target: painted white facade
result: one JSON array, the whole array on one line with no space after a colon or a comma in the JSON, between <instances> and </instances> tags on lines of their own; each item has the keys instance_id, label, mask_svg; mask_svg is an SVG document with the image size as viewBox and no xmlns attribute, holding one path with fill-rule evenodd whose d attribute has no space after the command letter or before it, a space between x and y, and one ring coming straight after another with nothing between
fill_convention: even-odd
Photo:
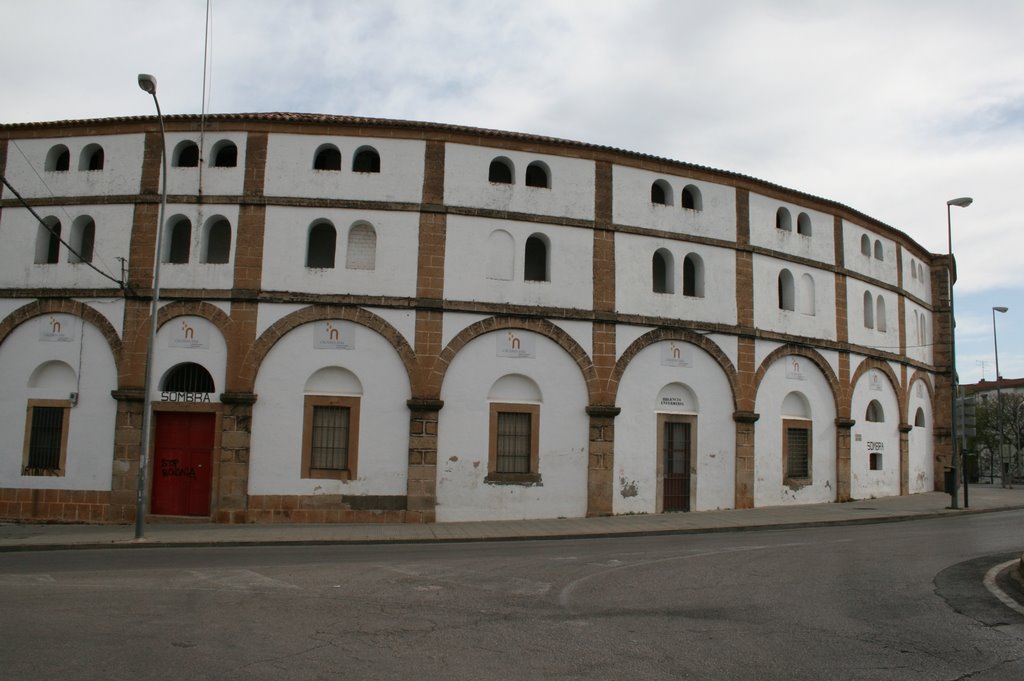
<instances>
[{"instance_id":1,"label":"painted white facade","mask_svg":"<svg viewBox=\"0 0 1024 681\"><path fill-rule=\"evenodd\" d=\"M8 149L5 177L23 197L28 199L64 196L130 195L138 193L141 179L144 138L143 134L128 134L36 139L20 139L11 143ZM48 157L56 147L65 147L69 153L69 165L67 171L48 170ZM104 162L102 170L87 170L82 161L97 146L103 149ZM2 186L2 197L9 200L13 195L6 186Z\"/></svg>"},{"instance_id":2,"label":"painted white facade","mask_svg":"<svg viewBox=\"0 0 1024 681\"><path fill-rule=\"evenodd\" d=\"M911 384L909 395L908 422L911 427L908 437L909 441L908 452L908 490L910 494L925 492L935 489L935 478L933 434L933 413L931 399L932 395L924 379L918 379Z\"/></svg>"},{"instance_id":3,"label":"painted white facade","mask_svg":"<svg viewBox=\"0 0 1024 681\"><path fill-rule=\"evenodd\" d=\"M244 187L246 151L248 136L245 132L221 131L208 131L201 140L199 133L167 133L167 152L169 157L167 183L168 195L181 194L194 195L200 193L205 196L241 195ZM190 142L200 146L200 165L193 167L181 167L178 162L181 147ZM227 167L217 167L213 165L217 149L226 143L234 144L237 150L236 165Z\"/></svg>"},{"instance_id":4,"label":"painted white facade","mask_svg":"<svg viewBox=\"0 0 1024 681\"><path fill-rule=\"evenodd\" d=\"M847 269L892 285L898 284L898 275L896 261L896 246L892 239L844 220L843 227L844 263ZM868 252L863 252L866 245Z\"/></svg>"},{"instance_id":5,"label":"painted white facade","mask_svg":"<svg viewBox=\"0 0 1024 681\"><path fill-rule=\"evenodd\" d=\"M789 255L802 257L827 264L834 263L835 254L834 239L834 221L832 216L788 202L784 202L751 192L749 200L750 241L754 245ZM777 215L780 208L786 212L788 229L777 227Z\"/></svg>"},{"instance_id":6,"label":"painted white facade","mask_svg":"<svg viewBox=\"0 0 1024 681\"><path fill-rule=\"evenodd\" d=\"M857 499L900 495L900 434L898 429L902 419L893 387L885 374L877 369L869 369L856 383L851 403L851 412L856 422L851 432L851 497ZM869 421L869 404L874 401L881 406L880 421ZM873 470L871 466L871 454L876 454L878 462Z\"/></svg>"},{"instance_id":7,"label":"painted white facade","mask_svg":"<svg viewBox=\"0 0 1024 681\"><path fill-rule=\"evenodd\" d=\"M677 233L700 236L732 241L736 240L736 207L735 190L726 186L616 164L613 168L613 181L615 189L613 200L613 223L637 226ZM696 187L700 193L702 208L698 210L681 208L682 190L689 186ZM664 182L667 187L665 199L672 202L664 205L651 203L651 187L657 181Z\"/></svg>"},{"instance_id":8,"label":"painted white facade","mask_svg":"<svg viewBox=\"0 0 1024 681\"><path fill-rule=\"evenodd\" d=\"M834 276L828 272L796 263L756 254L753 260L754 282L754 305L755 325L759 328L832 340L836 338L835 293ZM793 310L781 309L779 302L780 274L784 270L791 272L794 294Z\"/></svg>"}]
</instances>

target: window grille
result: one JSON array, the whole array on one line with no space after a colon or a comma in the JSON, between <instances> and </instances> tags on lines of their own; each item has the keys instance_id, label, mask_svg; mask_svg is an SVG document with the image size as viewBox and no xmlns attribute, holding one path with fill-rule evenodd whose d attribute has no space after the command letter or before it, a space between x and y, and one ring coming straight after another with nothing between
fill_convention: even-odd
<instances>
[{"instance_id":1,"label":"window grille","mask_svg":"<svg viewBox=\"0 0 1024 681\"><path fill-rule=\"evenodd\" d=\"M809 442L810 430L806 428L787 428L787 476L791 478L809 478Z\"/></svg>"},{"instance_id":2,"label":"window grille","mask_svg":"<svg viewBox=\"0 0 1024 681\"><path fill-rule=\"evenodd\" d=\"M64 411L64 407L51 407L37 406L32 408L31 427L27 468L34 470L58 470L60 466Z\"/></svg>"},{"instance_id":3,"label":"window grille","mask_svg":"<svg viewBox=\"0 0 1024 681\"><path fill-rule=\"evenodd\" d=\"M524 412L499 412L497 416L497 448L495 465L497 473L530 473L531 445L531 414Z\"/></svg>"},{"instance_id":4,"label":"window grille","mask_svg":"<svg viewBox=\"0 0 1024 681\"><path fill-rule=\"evenodd\" d=\"M201 365L194 363L184 363L176 366L167 374L162 390L170 392L211 393L215 391L215 387L213 379L209 372Z\"/></svg>"},{"instance_id":5,"label":"window grille","mask_svg":"<svg viewBox=\"0 0 1024 681\"><path fill-rule=\"evenodd\" d=\"M331 406L313 406L312 436L310 451L310 467L314 469L344 470L348 468L348 451L350 411L349 407Z\"/></svg>"}]
</instances>

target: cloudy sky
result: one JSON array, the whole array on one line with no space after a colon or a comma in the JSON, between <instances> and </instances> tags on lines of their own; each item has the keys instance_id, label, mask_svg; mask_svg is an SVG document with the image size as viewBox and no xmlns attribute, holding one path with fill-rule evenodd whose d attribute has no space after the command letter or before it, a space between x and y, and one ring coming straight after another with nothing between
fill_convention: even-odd
<instances>
[{"instance_id":1,"label":"cloudy sky","mask_svg":"<svg viewBox=\"0 0 1024 681\"><path fill-rule=\"evenodd\" d=\"M946 200L971 195L973 206L953 209L953 247L957 257L958 367L963 381L995 378L991 306L1012 308L998 319L1001 374L1024 378L1024 210L1016 203L1024 198L1024 3L1019 0L758 0L517 0L212 0L208 108L212 112L294 111L409 119L511 130L607 145L746 174L846 204L905 232L933 252L947 252ZM152 102L135 84L137 72L156 74L164 113L199 113L203 90L206 0L1 0L0 54L6 66L0 74L0 123L153 114Z\"/></svg>"}]
</instances>

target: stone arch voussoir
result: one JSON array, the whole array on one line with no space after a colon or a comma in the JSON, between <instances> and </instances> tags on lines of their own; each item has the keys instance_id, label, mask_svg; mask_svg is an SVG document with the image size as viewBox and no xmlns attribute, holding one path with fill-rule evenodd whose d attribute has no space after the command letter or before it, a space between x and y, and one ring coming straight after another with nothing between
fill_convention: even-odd
<instances>
[{"instance_id":1,"label":"stone arch voussoir","mask_svg":"<svg viewBox=\"0 0 1024 681\"><path fill-rule=\"evenodd\" d=\"M852 409L852 398L853 392L860 379L870 370L877 369L886 376L896 396L898 411L902 419L901 423L906 423L907 395L893 369L887 362L872 358L866 358L860 364L851 378L850 387L851 405L847 408Z\"/></svg>"},{"instance_id":2,"label":"stone arch voussoir","mask_svg":"<svg viewBox=\"0 0 1024 681\"><path fill-rule=\"evenodd\" d=\"M775 349L762 361L755 374L753 385L753 394L755 402L763 379L769 368L782 358L793 356L804 357L813 363L823 374L832 392L835 412L838 418L848 418L850 409L849 398L843 399L839 398L843 393L838 379L833 369L819 352L813 349L792 344L787 344Z\"/></svg>"},{"instance_id":3,"label":"stone arch voussoir","mask_svg":"<svg viewBox=\"0 0 1024 681\"><path fill-rule=\"evenodd\" d=\"M89 323L99 330L113 355L116 369L120 367L123 347L122 341L113 325L100 313L86 304L69 299L44 299L28 303L10 313L0 323L0 345L20 325L34 318L49 314L69 314L80 318Z\"/></svg>"}]
</instances>

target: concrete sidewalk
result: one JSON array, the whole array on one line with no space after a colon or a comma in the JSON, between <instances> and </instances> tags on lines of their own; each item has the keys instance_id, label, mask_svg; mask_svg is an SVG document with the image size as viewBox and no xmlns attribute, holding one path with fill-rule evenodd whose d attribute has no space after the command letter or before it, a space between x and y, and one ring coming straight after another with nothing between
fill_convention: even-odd
<instances>
[{"instance_id":1,"label":"concrete sidewalk","mask_svg":"<svg viewBox=\"0 0 1024 681\"><path fill-rule=\"evenodd\" d=\"M144 540L134 541L134 525L97 525L0 523L0 551L165 546L235 546L281 544L345 544L494 541L507 540L548 539L735 531L765 528L786 528L844 524L863 524L925 518L961 516L967 514L1024 509L1024 489L1006 489L984 485L972 485L969 491L969 509L949 510L950 496L939 492L842 503L771 507L753 509L566 519L435 523L431 524L262 524L232 525L162 522L146 524Z\"/></svg>"}]
</instances>

